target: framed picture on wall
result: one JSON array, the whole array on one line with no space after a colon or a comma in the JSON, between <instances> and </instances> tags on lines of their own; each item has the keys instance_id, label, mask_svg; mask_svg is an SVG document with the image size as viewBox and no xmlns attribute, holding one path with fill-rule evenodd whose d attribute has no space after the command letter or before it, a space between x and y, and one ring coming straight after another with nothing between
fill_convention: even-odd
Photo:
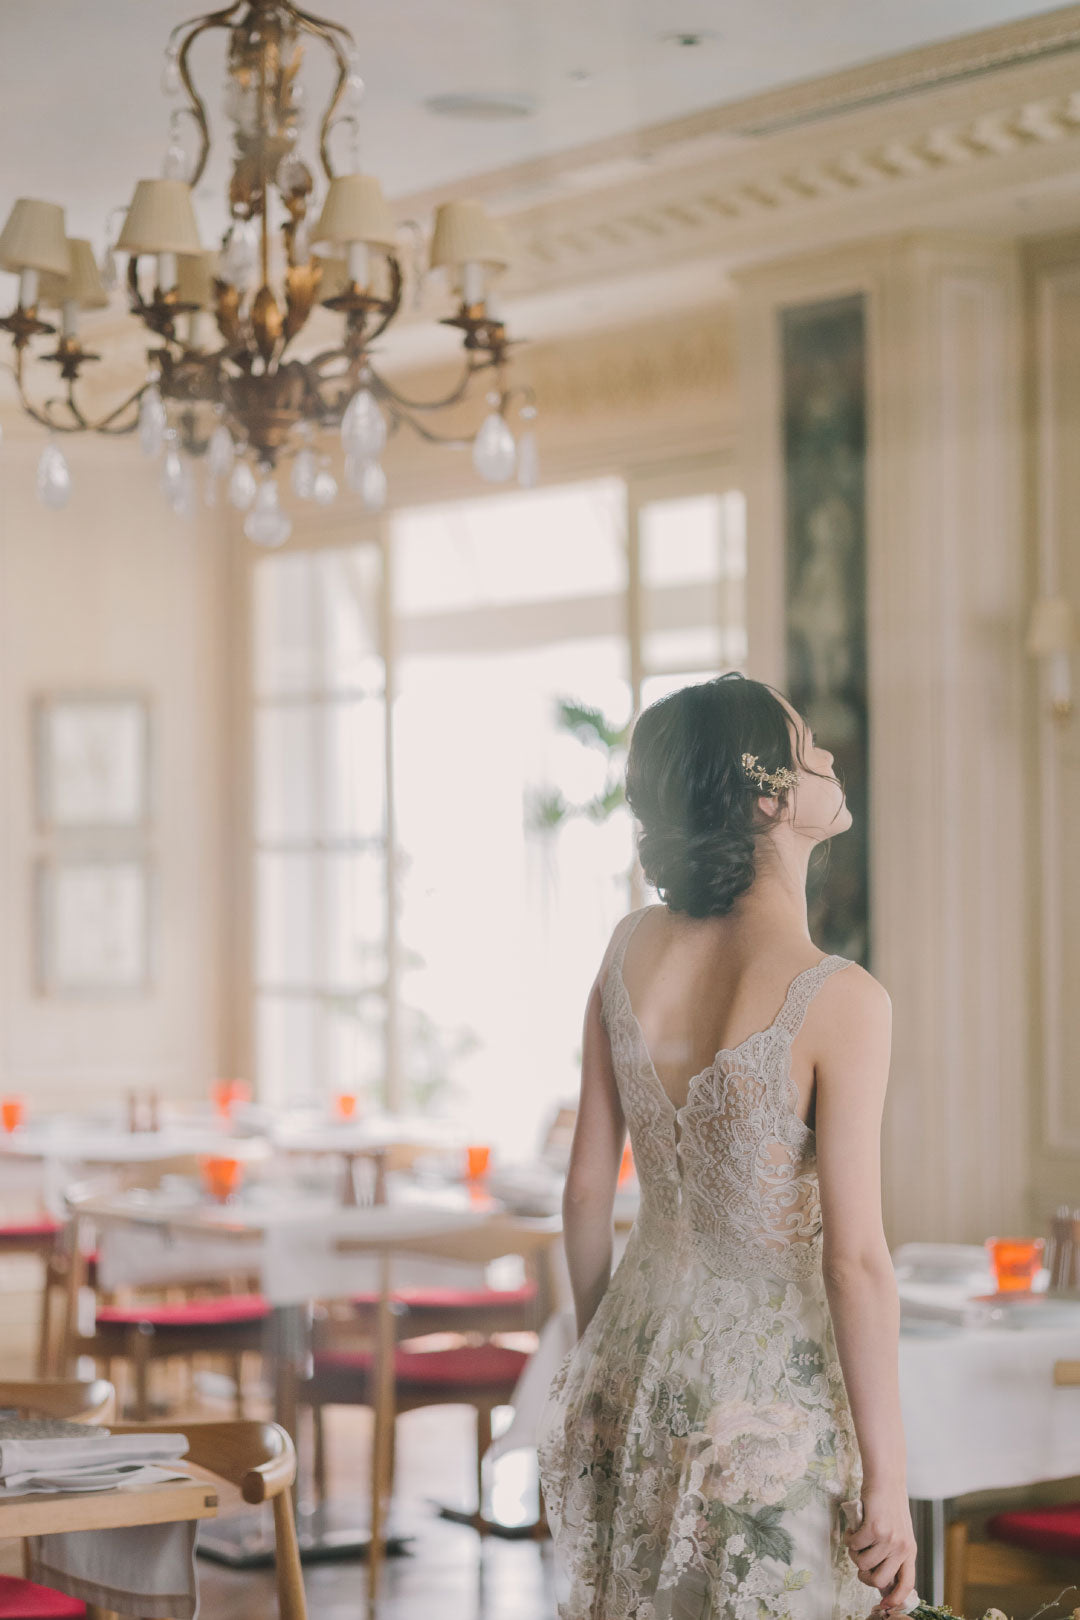
<instances>
[{"instance_id":1,"label":"framed picture on wall","mask_svg":"<svg viewBox=\"0 0 1080 1620\"><path fill-rule=\"evenodd\" d=\"M50 696L36 701L34 730L36 795L39 825L60 831L135 830L146 827L149 817L149 705L140 694L88 693Z\"/></svg>"},{"instance_id":2,"label":"framed picture on wall","mask_svg":"<svg viewBox=\"0 0 1080 1620\"><path fill-rule=\"evenodd\" d=\"M46 858L38 863L35 894L38 975L41 992L52 995L141 994L150 983L150 875L146 861L138 857L77 857Z\"/></svg>"}]
</instances>

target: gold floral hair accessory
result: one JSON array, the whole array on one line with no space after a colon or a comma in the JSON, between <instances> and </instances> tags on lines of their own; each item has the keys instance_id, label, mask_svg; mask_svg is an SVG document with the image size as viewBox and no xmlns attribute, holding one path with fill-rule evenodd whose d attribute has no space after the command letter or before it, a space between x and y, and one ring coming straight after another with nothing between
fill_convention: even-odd
<instances>
[{"instance_id":1,"label":"gold floral hair accessory","mask_svg":"<svg viewBox=\"0 0 1080 1620\"><path fill-rule=\"evenodd\" d=\"M757 786L760 792L776 797L795 787L798 779L797 772L787 767L780 767L771 772L759 763L756 754L744 753L741 760L744 773L748 781Z\"/></svg>"}]
</instances>

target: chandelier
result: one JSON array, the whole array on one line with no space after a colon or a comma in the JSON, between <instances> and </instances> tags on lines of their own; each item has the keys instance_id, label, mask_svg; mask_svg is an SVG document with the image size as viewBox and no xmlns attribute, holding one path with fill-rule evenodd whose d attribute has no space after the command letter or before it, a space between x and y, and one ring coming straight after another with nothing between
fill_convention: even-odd
<instances>
[{"instance_id":1,"label":"chandelier","mask_svg":"<svg viewBox=\"0 0 1080 1620\"><path fill-rule=\"evenodd\" d=\"M86 431L115 435L137 432L145 454L160 458L162 490L174 510L190 513L195 502L195 458L204 462L203 497L212 505L222 491L246 516L248 538L271 547L287 540L292 522L280 503L278 481L287 462L294 495L327 506L339 493L326 445L326 429L340 432L346 482L373 511L387 498L381 456L389 436L406 425L427 441L471 449L476 471L491 482L535 483L537 463L532 394L507 382L508 337L492 289L510 259L505 232L476 201L451 201L438 208L426 261L445 273L458 307L442 322L461 331L464 363L454 387L437 399L406 398L376 367L372 348L401 310L407 276L402 238L376 179L360 171L355 155L356 108L363 93L353 38L345 27L302 11L289 0L234 0L233 4L174 28L166 50L163 89L177 101L162 178L139 180L120 230L99 265L88 241L67 238L62 207L27 197L16 202L0 236L0 268L19 275L18 306L0 322L13 341L12 371L24 410L51 432L38 466L38 492L47 506L63 507L72 487L61 436ZM147 375L133 391L95 417L85 398L84 371L99 357L82 346L79 314L106 306L118 252L128 254L126 286L130 309L153 336ZM203 251L191 198L211 155L207 107L192 77L191 50L198 38L216 29L227 36L224 111L233 143L227 226L219 251ZM316 134L319 179L300 152L305 89L299 77L306 42L314 40L330 54L335 79ZM430 425L431 414L455 407L471 395L476 378L486 379L486 411L474 434L442 434ZM319 306L337 320L328 347L296 342ZM34 395L31 360L56 367L63 389ZM353 131L351 169L337 173L331 154L342 126ZM59 331L41 312L59 314Z\"/></svg>"}]
</instances>

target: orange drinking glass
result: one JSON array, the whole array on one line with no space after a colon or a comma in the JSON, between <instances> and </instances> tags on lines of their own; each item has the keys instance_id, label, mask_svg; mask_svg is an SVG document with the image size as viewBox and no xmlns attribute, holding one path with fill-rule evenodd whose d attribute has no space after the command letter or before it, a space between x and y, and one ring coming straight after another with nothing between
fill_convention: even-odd
<instances>
[{"instance_id":1,"label":"orange drinking glass","mask_svg":"<svg viewBox=\"0 0 1080 1620\"><path fill-rule=\"evenodd\" d=\"M486 1144L471 1144L466 1147L467 1169L468 1179L472 1181L479 1180L488 1170L490 1162L490 1146Z\"/></svg>"},{"instance_id":2,"label":"orange drinking glass","mask_svg":"<svg viewBox=\"0 0 1080 1620\"><path fill-rule=\"evenodd\" d=\"M12 1134L21 1127L25 1119L25 1101L19 1097L7 1097L0 1100L0 1123L5 1133Z\"/></svg>"},{"instance_id":3,"label":"orange drinking glass","mask_svg":"<svg viewBox=\"0 0 1080 1620\"><path fill-rule=\"evenodd\" d=\"M247 1082L240 1080L217 1080L212 1087L212 1096L215 1108L223 1120L229 1120L235 1107L251 1100L251 1089Z\"/></svg>"},{"instance_id":4,"label":"orange drinking glass","mask_svg":"<svg viewBox=\"0 0 1080 1620\"><path fill-rule=\"evenodd\" d=\"M334 1097L334 1106L338 1118L343 1121L350 1121L355 1117L358 1099L356 1093L340 1092Z\"/></svg>"},{"instance_id":5,"label":"orange drinking glass","mask_svg":"<svg viewBox=\"0 0 1080 1620\"><path fill-rule=\"evenodd\" d=\"M1041 1265L1044 1242L1043 1238L992 1238L986 1240L985 1246L989 1254L998 1292L1030 1292L1035 1277Z\"/></svg>"},{"instance_id":6,"label":"orange drinking glass","mask_svg":"<svg viewBox=\"0 0 1080 1620\"><path fill-rule=\"evenodd\" d=\"M208 1155L200 1158L200 1166L206 1190L212 1198L221 1203L227 1202L237 1191L242 1180L243 1166L240 1159Z\"/></svg>"},{"instance_id":7,"label":"orange drinking glass","mask_svg":"<svg viewBox=\"0 0 1080 1620\"><path fill-rule=\"evenodd\" d=\"M618 1185L622 1187L629 1183L635 1173L635 1169L631 1143L629 1139L625 1143L618 1174Z\"/></svg>"}]
</instances>

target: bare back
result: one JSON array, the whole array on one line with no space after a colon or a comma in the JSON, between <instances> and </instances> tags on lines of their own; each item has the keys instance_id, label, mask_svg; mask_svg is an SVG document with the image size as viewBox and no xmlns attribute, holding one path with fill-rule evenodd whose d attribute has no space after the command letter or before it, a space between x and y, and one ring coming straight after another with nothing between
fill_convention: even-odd
<instances>
[{"instance_id":1,"label":"bare back","mask_svg":"<svg viewBox=\"0 0 1080 1620\"><path fill-rule=\"evenodd\" d=\"M755 931L727 918L696 919L675 915L661 905L650 907L629 941L621 962L622 977L631 1006L660 1083L676 1109L684 1107L692 1081L714 1065L718 1055L737 1050L773 1024L796 977L822 960L824 955L796 934L764 943ZM808 1042L800 1034L790 1048L791 1080L798 1095L797 1111L803 1123L813 1124L815 1075Z\"/></svg>"}]
</instances>

